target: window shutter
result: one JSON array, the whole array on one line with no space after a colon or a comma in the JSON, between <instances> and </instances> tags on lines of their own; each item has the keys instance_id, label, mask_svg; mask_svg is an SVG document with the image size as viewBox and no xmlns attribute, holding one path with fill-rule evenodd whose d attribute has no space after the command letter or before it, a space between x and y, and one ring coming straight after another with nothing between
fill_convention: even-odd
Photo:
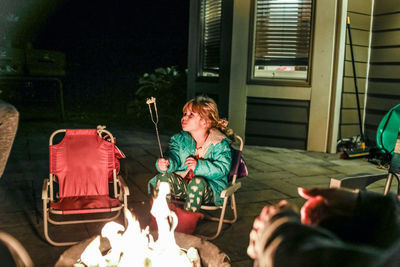
<instances>
[{"instance_id":1,"label":"window shutter","mask_svg":"<svg viewBox=\"0 0 400 267\"><path fill-rule=\"evenodd\" d=\"M311 37L312 9L312 0L257 0L256 5L256 23L255 50L254 65L281 66L295 66L299 69L307 69L309 61L309 56Z\"/></svg>"},{"instance_id":2,"label":"window shutter","mask_svg":"<svg viewBox=\"0 0 400 267\"><path fill-rule=\"evenodd\" d=\"M220 56L221 26L222 0L204 0L201 2L202 28L201 53L200 54L201 67L200 76L218 76L219 72Z\"/></svg>"}]
</instances>

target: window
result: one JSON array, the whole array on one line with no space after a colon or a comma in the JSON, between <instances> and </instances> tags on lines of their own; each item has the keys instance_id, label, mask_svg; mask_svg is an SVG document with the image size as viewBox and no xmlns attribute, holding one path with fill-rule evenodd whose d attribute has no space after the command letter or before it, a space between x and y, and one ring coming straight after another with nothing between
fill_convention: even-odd
<instances>
[{"instance_id":1,"label":"window","mask_svg":"<svg viewBox=\"0 0 400 267\"><path fill-rule=\"evenodd\" d=\"M312 36L313 0L254 0L254 20L253 31L251 31L253 43L251 57L251 75L250 80L257 81L286 81L301 82L305 83L309 82L310 55Z\"/></svg>"},{"instance_id":2,"label":"window","mask_svg":"<svg viewBox=\"0 0 400 267\"><path fill-rule=\"evenodd\" d=\"M220 61L220 51L221 29L222 0L202 0L200 9L201 19L201 29L200 52L200 58L198 76L201 77L219 77Z\"/></svg>"}]
</instances>

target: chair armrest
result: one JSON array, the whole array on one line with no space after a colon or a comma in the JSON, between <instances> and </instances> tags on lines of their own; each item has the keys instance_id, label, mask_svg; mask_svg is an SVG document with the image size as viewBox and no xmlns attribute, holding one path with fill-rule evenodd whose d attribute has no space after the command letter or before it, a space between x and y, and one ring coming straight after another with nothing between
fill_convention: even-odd
<instances>
[{"instance_id":1,"label":"chair armrest","mask_svg":"<svg viewBox=\"0 0 400 267\"><path fill-rule=\"evenodd\" d=\"M46 200L50 197L48 195L49 184L49 180L47 177L45 180L44 178L42 189L42 200Z\"/></svg>"},{"instance_id":2,"label":"chair armrest","mask_svg":"<svg viewBox=\"0 0 400 267\"><path fill-rule=\"evenodd\" d=\"M241 182L236 182L236 183L231 185L227 188L221 192L221 198L223 198L228 197L232 195L240 188L241 188Z\"/></svg>"},{"instance_id":3,"label":"chair armrest","mask_svg":"<svg viewBox=\"0 0 400 267\"><path fill-rule=\"evenodd\" d=\"M130 193L129 189L121 175L118 175L118 180L117 178L120 188L124 195L130 195Z\"/></svg>"},{"instance_id":4,"label":"chair armrest","mask_svg":"<svg viewBox=\"0 0 400 267\"><path fill-rule=\"evenodd\" d=\"M349 176L341 178L331 178L330 181L330 188L339 188L360 189L364 189L369 185L379 180L386 179L388 176L387 172L383 174L357 174L353 176Z\"/></svg>"}]
</instances>

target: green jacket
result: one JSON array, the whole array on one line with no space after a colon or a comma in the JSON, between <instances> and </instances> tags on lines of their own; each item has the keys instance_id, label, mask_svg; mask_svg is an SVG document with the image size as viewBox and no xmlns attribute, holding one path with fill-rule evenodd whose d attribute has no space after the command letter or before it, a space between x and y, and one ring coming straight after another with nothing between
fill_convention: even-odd
<instances>
[{"instance_id":1,"label":"green jacket","mask_svg":"<svg viewBox=\"0 0 400 267\"><path fill-rule=\"evenodd\" d=\"M229 139L217 129L210 129L210 133L206 141L203 146L204 152L200 153L200 157L194 171L195 176L205 177L213 191L214 201L216 205L223 205L223 200L220 196L221 192L227 187L228 183L227 176L230 170L232 158ZM182 131L171 137L168 149L167 157L169 160L169 169L165 172L169 173L174 172L183 177L187 174L187 167L184 163L187 157L195 155L196 143L189 132ZM156 177L154 177L148 182L155 187L156 183ZM162 172L158 167L157 160L156 165L157 170L161 173Z\"/></svg>"}]
</instances>

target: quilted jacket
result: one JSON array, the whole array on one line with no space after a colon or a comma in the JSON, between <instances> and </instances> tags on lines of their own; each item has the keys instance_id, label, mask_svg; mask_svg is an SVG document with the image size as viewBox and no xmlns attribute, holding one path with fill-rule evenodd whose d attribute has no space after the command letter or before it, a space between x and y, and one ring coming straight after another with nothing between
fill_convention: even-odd
<instances>
[{"instance_id":1,"label":"quilted jacket","mask_svg":"<svg viewBox=\"0 0 400 267\"><path fill-rule=\"evenodd\" d=\"M227 187L228 183L227 176L230 170L232 158L229 139L222 133L218 130L214 128L210 129L210 133L202 147L198 152L199 158L194 171L195 176L200 176L206 178L213 191L214 201L215 205L222 205L223 200L220 196L221 192ZM167 156L169 160L169 169L165 172L169 173L174 172L184 178L187 172L188 172L187 167L184 163L186 159L191 156L195 156L196 142L188 132L182 131L171 137L168 149ZM156 177L154 177L148 182L154 186L156 183ZM158 162L157 160L156 165L157 170L161 173L162 172L158 167Z\"/></svg>"}]
</instances>

